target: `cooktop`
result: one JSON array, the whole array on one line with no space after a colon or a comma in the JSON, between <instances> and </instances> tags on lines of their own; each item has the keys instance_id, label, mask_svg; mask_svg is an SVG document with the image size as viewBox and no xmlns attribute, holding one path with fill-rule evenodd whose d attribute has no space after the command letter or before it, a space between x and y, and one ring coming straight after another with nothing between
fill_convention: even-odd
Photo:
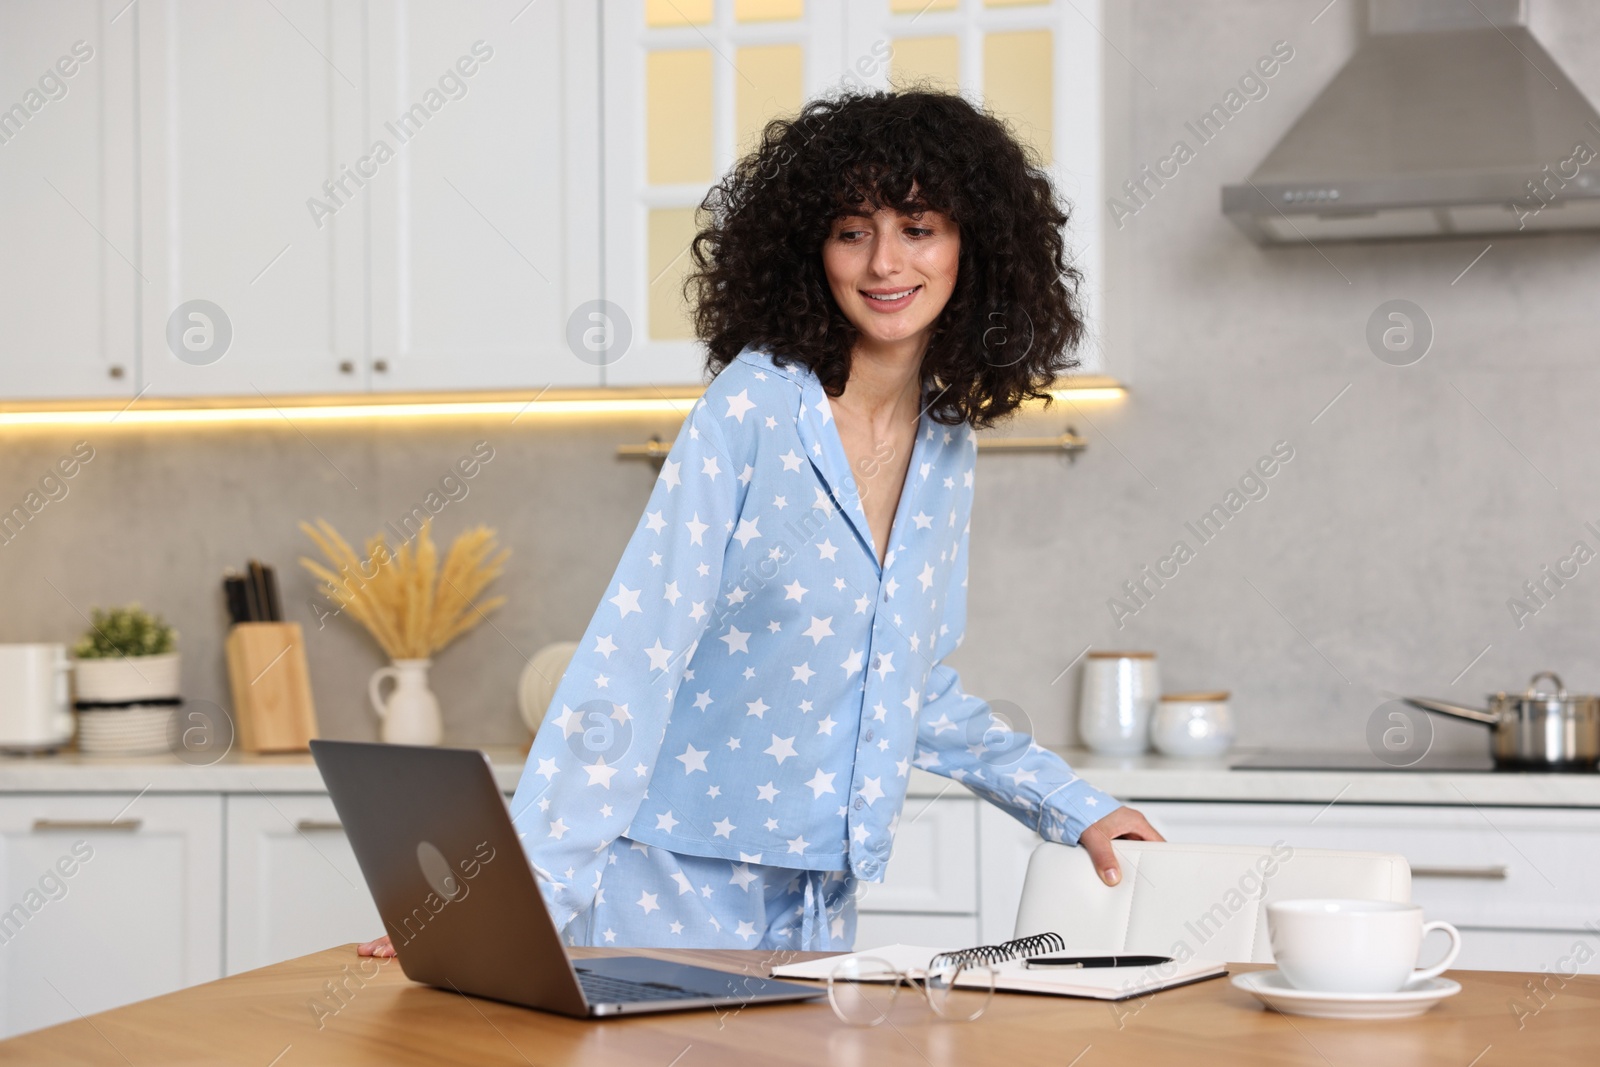
<instances>
[{"instance_id":1,"label":"cooktop","mask_svg":"<svg viewBox=\"0 0 1600 1067\"><path fill-rule=\"evenodd\" d=\"M1267 752L1245 757L1231 764L1231 769L1242 770L1398 771L1415 772L1492 772L1496 769L1490 754L1430 753L1414 764L1399 766L1386 763L1367 751L1333 752L1312 751L1308 752Z\"/></svg>"}]
</instances>

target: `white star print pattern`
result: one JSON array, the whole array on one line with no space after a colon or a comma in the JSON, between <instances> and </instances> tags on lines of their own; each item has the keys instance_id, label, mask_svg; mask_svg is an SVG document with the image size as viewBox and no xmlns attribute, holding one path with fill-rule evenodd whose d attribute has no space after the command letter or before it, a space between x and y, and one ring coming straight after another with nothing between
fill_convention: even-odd
<instances>
[{"instance_id":1,"label":"white star print pattern","mask_svg":"<svg viewBox=\"0 0 1600 1067\"><path fill-rule=\"evenodd\" d=\"M661 852L881 881L913 765L953 778L1054 840L1070 842L1118 804L1077 777L1062 760L996 718L986 702L962 692L956 671L944 662L965 633L967 552L976 446L968 426L943 427L923 414L881 567L823 386L805 366L779 367L767 351L751 347L723 369L690 411L537 733L511 809L535 870L564 873L542 884L559 926L591 907L612 844L625 839ZM680 888L670 880L614 893L602 931L644 921L685 925L681 945L715 934L721 945L739 945L738 923L756 919L712 912L718 926L668 909ZM716 901L707 881L699 898Z\"/></svg>"},{"instance_id":2,"label":"white star print pattern","mask_svg":"<svg viewBox=\"0 0 1600 1067\"><path fill-rule=\"evenodd\" d=\"M845 871L799 871L785 867L678 854L620 837L601 851L600 884L590 909L567 926L563 935L571 944L607 944L640 947L727 947L802 950L837 950L850 948L855 937L857 881Z\"/></svg>"}]
</instances>

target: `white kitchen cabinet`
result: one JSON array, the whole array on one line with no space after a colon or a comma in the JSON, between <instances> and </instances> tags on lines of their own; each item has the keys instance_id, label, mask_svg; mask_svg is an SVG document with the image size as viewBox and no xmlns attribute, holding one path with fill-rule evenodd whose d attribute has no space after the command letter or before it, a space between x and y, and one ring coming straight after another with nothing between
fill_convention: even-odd
<instances>
[{"instance_id":1,"label":"white kitchen cabinet","mask_svg":"<svg viewBox=\"0 0 1600 1067\"><path fill-rule=\"evenodd\" d=\"M1043 839L1032 827L1023 824L1002 809L986 802L979 805L980 862L977 872L979 887L979 940L986 944L1003 942L1012 938L1029 858Z\"/></svg>"},{"instance_id":2,"label":"white kitchen cabinet","mask_svg":"<svg viewBox=\"0 0 1600 1067\"><path fill-rule=\"evenodd\" d=\"M858 912L855 946L858 950L868 950L892 944L920 945L939 948L969 947L985 942L978 930L978 918L974 915L950 915L863 911Z\"/></svg>"},{"instance_id":3,"label":"white kitchen cabinet","mask_svg":"<svg viewBox=\"0 0 1600 1067\"><path fill-rule=\"evenodd\" d=\"M896 830L893 851L888 862L885 879L880 883L862 882L857 896L858 909L890 912L971 914L977 911L976 883L970 863L977 850L977 802L968 795L940 798L908 797Z\"/></svg>"},{"instance_id":4,"label":"white kitchen cabinet","mask_svg":"<svg viewBox=\"0 0 1600 1067\"><path fill-rule=\"evenodd\" d=\"M0 221L0 246L8 250L0 296L0 398L201 395L247 397L377 391L520 389L601 385L600 367L573 354L566 322L577 306L600 295L599 11L581 0L534 4L289 0L274 4L219 4L198 0L128 6L111 22L103 4L76 1L8 10L0 66L37 80L62 56L75 73L0 123L0 193L11 208ZM34 92L25 80L5 91Z\"/></svg>"},{"instance_id":5,"label":"white kitchen cabinet","mask_svg":"<svg viewBox=\"0 0 1600 1067\"><path fill-rule=\"evenodd\" d=\"M367 941L383 934L383 926L330 798L325 795L290 795L244 794L227 797L226 904L226 973L233 974L353 941Z\"/></svg>"},{"instance_id":6,"label":"white kitchen cabinet","mask_svg":"<svg viewBox=\"0 0 1600 1067\"><path fill-rule=\"evenodd\" d=\"M133 396L137 371L135 317L139 278L133 159L135 146L133 17L108 22L104 5L90 0L61 0L51 4L7 4L0 41L0 70L6 72L0 109L0 247L0 399Z\"/></svg>"},{"instance_id":7,"label":"white kitchen cabinet","mask_svg":"<svg viewBox=\"0 0 1600 1067\"><path fill-rule=\"evenodd\" d=\"M1476 927L1463 929L1463 948L1452 969L1475 970L1530 970L1570 976L1574 973L1600 974L1600 933L1593 929L1578 931L1552 931ZM1445 950L1446 943L1442 934L1431 934L1420 955L1423 963L1435 961Z\"/></svg>"},{"instance_id":8,"label":"white kitchen cabinet","mask_svg":"<svg viewBox=\"0 0 1600 1067\"><path fill-rule=\"evenodd\" d=\"M858 896L858 948L898 942L952 947L998 943L1011 939L1029 856L1043 839L1032 829L999 808L962 790L936 797L908 796L885 881L878 885L864 884Z\"/></svg>"},{"instance_id":9,"label":"white kitchen cabinet","mask_svg":"<svg viewBox=\"0 0 1600 1067\"><path fill-rule=\"evenodd\" d=\"M633 341L628 353L604 371L608 386L701 382L703 350L694 339L679 288L690 263L689 244L700 223L694 212L709 189L751 148L767 119L794 115L804 101L843 89L875 88L926 81L980 102L1004 118L1035 149L1073 210L1069 236L1071 254L1086 276L1085 307L1097 337L1105 245L1102 232L1105 107L1101 0L1038 0L1024 5L966 2L950 9L877 0L814 0L788 8L721 1L699 7L624 1L605 4L605 296L630 322ZM1108 372L1098 348L1084 352L1085 372Z\"/></svg>"},{"instance_id":10,"label":"white kitchen cabinet","mask_svg":"<svg viewBox=\"0 0 1600 1067\"><path fill-rule=\"evenodd\" d=\"M1593 956L1584 969L1600 974L1600 931L1596 930L1595 886L1600 884L1600 810L1463 806L1148 802L1138 806L1168 840L1222 844L1286 844L1291 848L1326 848L1397 852L1413 867L1412 896L1429 918L1449 921L1464 931L1460 966L1537 971L1552 968L1578 938L1588 940Z\"/></svg>"},{"instance_id":11,"label":"white kitchen cabinet","mask_svg":"<svg viewBox=\"0 0 1600 1067\"><path fill-rule=\"evenodd\" d=\"M369 217L359 189L342 198L323 189L345 163L354 166L369 138L363 122L364 59L361 6L326 0L288 0L275 4L217 4L199 0L174 0L129 11L139 31L140 170L143 285L140 385L147 397L202 394L247 396L354 391L362 387L364 363L364 259ZM344 204L313 219L311 200Z\"/></svg>"},{"instance_id":12,"label":"white kitchen cabinet","mask_svg":"<svg viewBox=\"0 0 1600 1067\"><path fill-rule=\"evenodd\" d=\"M6 795L0 798L0 890L5 911L0 917L0 1034L13 1035L221 977L222 799L217 795L99 794Z\"/></svg>"},{"instance_id":13,"label":"white kitchen cabinet","mask_svg":"<svg viewBox=\"0 0 1600 1067\"><path fill-rule=\"evenodd\" d=\"M604 5L605 298L629 324L632 340L626 353L603 369L606 385L701 384L703 353L685 317L679 286L691 261L688 247L696 226L695 210L714 180L726 172L749 141L754 121L787 111L836 82L843 60L843 0L814 0L796 7L796 17L740 16L731 0L704 6L711 18L696 23L697 10L625 0Z\"/></svg>"},{"instance_id":14,"label":"white kitchen cabinet","mask_svg":"<svg viewBox=\"0 0 1600 1067\"><path fill-rule=\"evenodd\" d=\"M576 307L600 296L599 12L580 0L510 5L501 2L399 3L389 0L370 7L370 136L393 147L394 156L367 185L372 227L371 387L378 391L460 390L601 385L598 357L579 358L567 342L567 320Z\"/></svg>"}]
</instances>

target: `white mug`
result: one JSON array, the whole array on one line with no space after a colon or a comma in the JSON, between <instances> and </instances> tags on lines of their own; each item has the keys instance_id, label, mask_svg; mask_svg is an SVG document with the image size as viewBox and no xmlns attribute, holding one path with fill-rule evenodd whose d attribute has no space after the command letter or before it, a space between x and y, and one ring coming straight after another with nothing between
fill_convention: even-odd
<instances>
[{"instance_id":1,"label":"white mug","mask_svg":"<svg viewBox=\"0 0 1600 1067\"><path fill-rule=\"evenodd\" d=\"M1271 902L1266 905L1270 941L1277 968L1292 986L1309 991L1347 993L1393 993L1414 981L1436 977L1452 965L1461 948L1461 935L1449 922L1424 922L1420 905L1376 900L1338 899L1303 899ZM1452 942L1442 961L1428 968L1415 968L1424 935L1436 929L1446 933Z\"/></svg>"},{"instance_id":2,"label":"white mug","mask_svg":"<svg viewBox=\"0 0 1600 1067\"><path fill-rule=\"evenodd\" d=\"M0 749L41 750L58 747L71 739L75 725L71 710L68 681L72 669L64 644L0 644Z\"/></svg>"}]
</instances>

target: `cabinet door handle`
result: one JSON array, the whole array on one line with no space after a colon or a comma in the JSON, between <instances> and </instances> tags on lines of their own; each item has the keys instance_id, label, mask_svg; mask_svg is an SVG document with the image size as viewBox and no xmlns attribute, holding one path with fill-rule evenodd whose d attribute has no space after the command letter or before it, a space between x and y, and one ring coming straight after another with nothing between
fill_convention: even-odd
<instances>
[{"instance_id":1,"label":"cabinet door handle","mask_svg":"<svg viewBox=\"0 0 1600 1067\"><path fill-rule=\"evenodd\" d=\"M1507 865L1499 864L1479 867L1451 866L1415 866L1411 868L1412 878L1431 878L1481 880L1506 880L1509 876L1509 869Z\"/></svg>"},{"instance_id":2,"label":"cabinet door handle","mask_svg":"<svg viewBox=\"0 0 1600 1067\"><path fill-rule=\"evenodd\" d=\"M300 819L296 825L296 830L301 833L310 832L344 832L341 822L309 819Z\"/></svg>"},{"instance_id":3,"label":"cabinet door handle","mask_svg":"<svg viewBox=\"0 0 1600 1067\"><path fill-rule=\"evenodd\" d=\"M135 832L142 827L142 819L90 820L36 819L31 825L34 832L81 831L102 831Z\"/></svg>"}]
</instances>

